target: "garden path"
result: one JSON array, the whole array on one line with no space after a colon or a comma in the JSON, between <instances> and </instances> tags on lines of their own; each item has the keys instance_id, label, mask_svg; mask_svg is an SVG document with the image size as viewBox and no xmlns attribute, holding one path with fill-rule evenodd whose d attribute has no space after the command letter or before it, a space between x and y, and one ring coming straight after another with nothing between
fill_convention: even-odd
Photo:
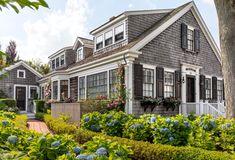
<instances>
[{"instance_id":1,"label":"garden path","mask_svg":"<svg viewBox=\"0 0 235 160\"><path fill-rule=\"evenodd\" d=\"M49 133L52 134L50 130L49 130L47 126L44 122L36 120L28 120L28 126L29 130L33 130L40 133L45 133L45 134Z\"/></svg>"}]
</instances>

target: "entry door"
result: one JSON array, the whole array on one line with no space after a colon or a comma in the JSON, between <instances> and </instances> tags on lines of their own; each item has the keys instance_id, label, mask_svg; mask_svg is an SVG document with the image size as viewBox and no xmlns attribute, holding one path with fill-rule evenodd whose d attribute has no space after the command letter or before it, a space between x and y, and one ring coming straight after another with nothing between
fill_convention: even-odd
<instances>
[{"instance_id":1,"label":"entry door","mask_svg":"<svg viewBox=\"0 0 235 160\"><path fill-rule=\"evenodd\" d=\"M187 85L187 102L195 102L195 77L187 77L187 83L186 81Z\"/></svg>"},{"instance_id":2,"label":"entry door","mask_svg":"<svg viewBox=\"0 0 235 160\"><path fill-rule=\"evenodd\" d=\"M26 111L26 87L16 87L16 94L15 92L16 96L16 100L17 106L20 110L21 111Z\"/></svg>"}]
</instances>

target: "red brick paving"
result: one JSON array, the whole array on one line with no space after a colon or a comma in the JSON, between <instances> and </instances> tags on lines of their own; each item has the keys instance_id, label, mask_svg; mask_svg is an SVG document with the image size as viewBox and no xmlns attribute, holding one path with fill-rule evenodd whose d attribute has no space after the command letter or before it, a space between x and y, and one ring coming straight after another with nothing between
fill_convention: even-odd
<instances>
[{"instance_id":1,"label":"red brick paving","mask_svg":"<svg viewBox=\"0 0 235 160\"><path fill-rule=\"evenodd\" d=\"M28 120L28 126L29 130L33 130L40 133L47 133L45 134L50 133L51 133L47 126L44 122L36 120Z\"/></svg>"}]
</instances>

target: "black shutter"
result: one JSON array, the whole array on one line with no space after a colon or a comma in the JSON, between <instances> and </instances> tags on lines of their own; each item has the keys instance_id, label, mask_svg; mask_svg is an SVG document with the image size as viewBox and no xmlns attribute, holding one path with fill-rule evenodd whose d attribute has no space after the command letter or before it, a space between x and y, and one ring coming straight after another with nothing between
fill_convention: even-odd
<instances>
[{"instance_id":1,"label":"black shutter","mask_svg":"<svg viewBox=\"0 0 235 160\"><path fill-rule=\"evenodd\" d=\"M205 76L204 75L200 75L200 98L201 100L205 100L206 98L206 94L205 81Z\"/></svg>"},{"instance_id":2,"label":"black shutter","mask_svg":"<svg viewBox=\"0 0 235 160\"><path fill-rule=\"evenodd\" d=\"M164 68L157 67L156 70L156 97L159 98L164 98Z\"/></svg>"},{"instance_id":3,"label":"black shutter","mask_svg":"<svg viewBox=\"0 0 235 160\"><path fill-rule=\"evenodd\" d=\"M136 99L140 99L143 98L143 66L139 64L134 64L134 95Z\"/></svg>"},{"instance_id":4,"label":"black shutter","mask_svg":"<svg viewBox=\"0 0 235 160\"><path fill-rule=\"evenodd\" d=\"M187 49L188 44L187 43L187 25L183 23L181 25L181 48L183 49Z\"/></svg>"},{"instance_id":5,"label":"black shutter","mask_svg":"<svg viewBox=\"0 0 235 160\"><path fill-rule=\"evenodd\" d=\"M217 78L216 77L212 77L212 100L217 100Z\"/></svg>"},{"instance_id":6,"label":"black shutter","mask_svg":"<svg viewBox=\"0 0 235 160\"><path fill-rule=\"evenodd\" d=\"M175 71L175 98L181 98L181 72L179 71Z\"/></svg>"},{"instance_id":7,"label":"black shutter","mask_svg":"<svg viewBox=\"0 0 235 160\"><path fill-rule=\"evenodd\" d=\"M194 49L196 53L197 51L197 54L200 50L200 31L198 29L194 29Z\"/></svg>"}]
</instances>

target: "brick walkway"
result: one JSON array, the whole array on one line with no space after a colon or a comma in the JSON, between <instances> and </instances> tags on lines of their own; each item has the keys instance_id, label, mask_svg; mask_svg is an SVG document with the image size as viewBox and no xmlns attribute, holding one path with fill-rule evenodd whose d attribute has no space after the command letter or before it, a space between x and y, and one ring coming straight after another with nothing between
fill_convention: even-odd
<instances>
[{"instance_id":1,"label":"brick walkway","mask_svg":"<svg viewBox=\"0 0 235 160\"><path fill-rule=\"evenodd\" d=\"M51 133L47 126L44 122L36 120L28 120L28 126L29 130L33 130L40 133Z\"/></svg>"}]
</instances>

